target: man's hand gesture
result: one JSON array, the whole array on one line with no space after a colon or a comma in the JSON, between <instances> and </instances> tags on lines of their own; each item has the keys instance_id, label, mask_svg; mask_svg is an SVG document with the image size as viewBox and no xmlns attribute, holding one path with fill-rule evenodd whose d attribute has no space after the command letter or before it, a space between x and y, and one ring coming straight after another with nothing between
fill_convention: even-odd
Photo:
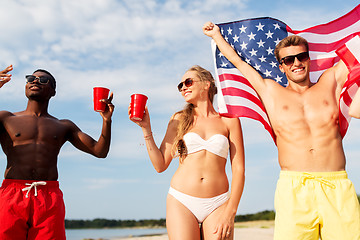
<instances>
[{"instance_id":1,"label":"man's hand gesture","mask_svg":"<svg viewBox=\"0 0 360 240\"><path fill-rule=\"evenodd\" d=\"M12 65L9 65L8 67L1 71L0 72L0 88L5 84L11 80L12 75L7 73L13 70L13 69Z\"/></svg>"}]
</instances>

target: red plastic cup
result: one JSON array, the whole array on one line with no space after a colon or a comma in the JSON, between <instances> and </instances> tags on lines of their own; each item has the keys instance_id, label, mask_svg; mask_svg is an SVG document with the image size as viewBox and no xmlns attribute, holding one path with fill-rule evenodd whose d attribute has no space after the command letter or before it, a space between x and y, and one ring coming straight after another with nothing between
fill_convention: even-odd
<instances>
[{"instance_id":1,"label":"red plastic cup","mask_svg":"<svg viewBox=\"0 0 360 240\"><path fill-rule=\"evenodd\" d=\"M93 90L93 95L94 107L94 111L100 112L104 112L106 108L106 103L99 101L102 99L107 99L110 90L106 88L102 87L94 87Z\"/></svg>"},{"instance_id":2,"label":"red plastic cup","mask_svg":"<svg viewBox=\"0 0 360 240\"><path fill-rule=\"evenodd\" d=\"M143 117L145 109L145 107L148 97L142 94L134 94L132 95L131 96L131 102L130 119L132 120L141 121Z\"/></svg>"}]
</instances>

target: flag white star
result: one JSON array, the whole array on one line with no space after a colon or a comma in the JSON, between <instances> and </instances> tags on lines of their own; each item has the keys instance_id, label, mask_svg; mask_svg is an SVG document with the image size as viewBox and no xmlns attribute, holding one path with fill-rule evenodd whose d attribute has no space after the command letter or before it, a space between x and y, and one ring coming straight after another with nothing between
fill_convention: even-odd
<instances>
[{"instance_id":1,"label":"flag white star","mask_svg":"<svg viewBox=\"0 0 360 240\"><path fill-rule=\"evenodd\" d=\"M233 38L234 43L237 42L239 42L239 35L238 37L235 33L235 36Z\"/></svg>"},{"instance_id":2,"label":"flag white star","mask_svg":"<svg viewBox=\"0 0 360 240\"><path fill-rule=\"evenodd\" d=\"M268 55L272 55L273 53L274 48L273 50L270 46L266 51L267 51Z\"/></svg>"},{"instance_id":3,"label":"flag white star","mask_svg":"<svg viewBox=\"0 0 360 240\"><path fill-rule=\"evenodd\" d=\"M280 25L277 23L272 25L274 25L274 30L279 29L280 29Z\"/></svg>"},{"instance_id":4,"label":"flag white star","mask_svg":"<svg viewBox=\"0 0 360 240\"><path fill-rule=\"evenodd\" d=\"M266 58L262 55L259 59L261 62L266 62Z\"/></svg>"},{"instance_id":5,"label":"flag white star","mask_svg":"<svg viewBox=\"0 0 360 240\"><path fill-rule=\"evenodd\" d=\"M277 67L277 63L273 61L271 61L270 64L272 67L272 68L276 68Z\"/></svg>"},{"instance_id":6,"label":"flag white star","mask_svg":"<svg viewBox=\"0 0 360 240\"><path fill-rule=\"evenodd\" d=\"M246 58L245 60L250 66L251 62L249 58Z\"/></svg>"},{"instance_id":7,"label":"flag white star","mask_svg":"<svg viewBox=\"0 0 360 240\"><path fill-rule=\"evenodd\" d=\"M262 25L259 21L259 23L260 24L256 25L257 29L257 31L261 31L259 30L263 31L263 27L266 25Z\"/></svg>"},{"instance_id":8,"label":"flag white star","mask_svg":"<svg viewBox=\"0 0 360 240\"><path fill-rule=\"evenodd\" d=\"M257 51L253 49L249 52L251 55L252 56L256 56L257 55Z\"/></svg>"},{"instance_id":9,"label":"flag white star","mask_svg":"<svg viewBox=\"0 0 360 240\"><path fill-rule=\"evenodd\" d=\"M253 39L254 41L255 39L256 34L253 34L251 31L250 35L246 35L249 37L249 41Z\"/></svg>"},{"instance_id":10,"label":"flag white star","mask_svg":"<svg viewBox=\"0 0 360 240\"><path fill-rule=\"evenodd\" d=\"M226 67L228 64L224 62L222 62L221 67Z\"/></svg>"},{"instance_id":11,"label":"flag white star","mask_svg":"<svg viewBox=\"0 0 360 240\"><path fill-rule=\"evenodd\" d=\"M272 38L272 35L275 33L270 32L270 29L267 34L266 32L265 35L267 36L267 40L269 38Z\"/></svg>"},{"instance_id":12,"label":"flag white star","mask_svg":"<svg viewBox=\"0 0 360 240\"><path fill-rule=\"evenodd\" d=\"M243 24L241 28L239 28L241 34L242 33L246 33L247 26L246 28Z\"/></svg>"},{"instance_id":13,"label":"flag white star","mask_svg":"<svg viewBox=\"0 0 360 240\"><path fill-rule=\"evenodd\" d=\"M273 41L275 42L275 46L276 45L281 41L278 37L277 40Z\"/></svg>"},{"instance_id":14,"label":"flag white star","mask_svg":"<svg viewBox=\"0 0 360 240\"><path fill-rule=\"evenodd\" d=\"M227 29L228 35L232 35L232 29L229 27L228 31Z\"/></svg>"},{"instance_id":15,"label":"flag white star","mask_svg":"<svg viewBox=\"0 0 360 240\"><path fill-rule=\"evenodd\" d=\"M245 49L247 49L247 44L249 43L245 43L244 40L242 44L240 44L242 50Z\"/></svg>"},{"instance_id":16,"label":"flag white star","mask_svg":"<svg viewBox=\"0 0 360 240\"><path fill-rule=\"evenodd\" d=\"M259 48L262 47L264 47L265 42L263 41L262 40L261 38L259 42L257 42Z\"/></svg>"},{"instance_id":17,"label":"flag white star","mask_svg":"<svg viewBox=\"0 0 360 240\"><path fill-rule=\"evenodd\" d=\"M260 71L261 66L257 64L255 64L254 68L258 71Z\"/></svg>"},{"instance_id":18,"label":"flag white star","mask_svg":"<svg viewBox=\"0 0 360 240\"><path fill-rule=\"evenodd\" d=\"M275 79L278 84L279 81L280 83L282 79L283 78L277 75L277 77Z\"/></svg>"},{"instance_id":19,"label":"flag white star","mask_svg":"<svg viewBox=\"0 0 360 240\"><path fill-rule=\"evenodd\" d=\"M267 68L264 74L266 77L271 77L271 72L273 71L269 71Z\"/></svg>"}]
</instances>

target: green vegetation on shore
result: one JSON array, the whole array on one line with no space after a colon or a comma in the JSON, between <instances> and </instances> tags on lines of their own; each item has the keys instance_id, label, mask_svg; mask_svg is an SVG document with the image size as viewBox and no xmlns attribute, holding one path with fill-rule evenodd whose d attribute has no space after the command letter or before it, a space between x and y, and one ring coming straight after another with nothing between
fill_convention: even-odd
<instances>
[{"instance_id":1,"label":"green vegetation on shore","mask_svg":"<svg viewBox=\"0 0 360 240\"><path fill-rule=\"evenodd\" d=\"M245 222L249 221L266 220L274 220L275 218L275 213L276 212L267 210L265 211L259 212L254 214L238 215L235 218L235 222Z\"/></svg>"},{"instance_id":2,"label":"green vegetation on shore","mask_svg":"<svg viewBox=\"0 0 360 240\"><path fill-rule=\"evenodd\" d=\"M156 219L140 220L118 220L108 219L96 218L98 219L90 220L65 220L65 228L68 229L76 229L97 228L121 228L142 227L149 227L153 228L158 227L165 227L165 219L161 219L155 220Z\"/></svg>"},{"instance_id":3,"label":"green vegetation on shore","mask_svg":"<svg viewBox=\"0 0 360 240\"><path fill-rule=\"evenodd\" d=\"M162 219L154 220L156 219L140 220L119 220L103 219L99 218L92 220L65 220L65 225L66 229L75 229L98 228L119 228L142 227L147 227L151 228L160 227L165 227L166 219ZM235 218L235 222L242 222L262 220L275 220L275 212L271 210L264 211L253 214L237 215ZM359 204L360 202L360 195L358 195Z\"/></svg>"},{"instance_id":4,"label":"green vegetation on shore","mask_svg":"<svg viewBox=\"0 0 360 240\"><path fill-rule=\"evenodd\" d=\"M118 228L141 227L148 227L152 228L157 227L165 227L165 219L154 220L156 219L140 220L120 220L102 219L98 218L93 220L65 220L65 225L66 229L75 229L98 228ZM238 215L235 218L235 222L239 222L261 220L273 220L275 216L275 211L264 211L254 214Z\"/></svg>"}]
</instances>

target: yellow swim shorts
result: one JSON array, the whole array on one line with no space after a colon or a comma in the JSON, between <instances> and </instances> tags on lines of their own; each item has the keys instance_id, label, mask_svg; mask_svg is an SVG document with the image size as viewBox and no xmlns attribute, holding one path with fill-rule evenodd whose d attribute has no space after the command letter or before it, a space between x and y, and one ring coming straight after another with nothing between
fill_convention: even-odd
<instances>
[{"instance_id":1,"label":"yellow swim shorts","mask_svg":"<svg viewBox=\"0 0 360 240\"><path fill-rule=\"evenodd\" d=\"M332 172L315 172L307 173L303 172L281 171L275 195L275 208L276 212L274 236L274 240L318 240L319 236L323 240L360 240L360 208L356 193L352 182L348 179L346 171Z\"/></svg>"}]
</instances>

